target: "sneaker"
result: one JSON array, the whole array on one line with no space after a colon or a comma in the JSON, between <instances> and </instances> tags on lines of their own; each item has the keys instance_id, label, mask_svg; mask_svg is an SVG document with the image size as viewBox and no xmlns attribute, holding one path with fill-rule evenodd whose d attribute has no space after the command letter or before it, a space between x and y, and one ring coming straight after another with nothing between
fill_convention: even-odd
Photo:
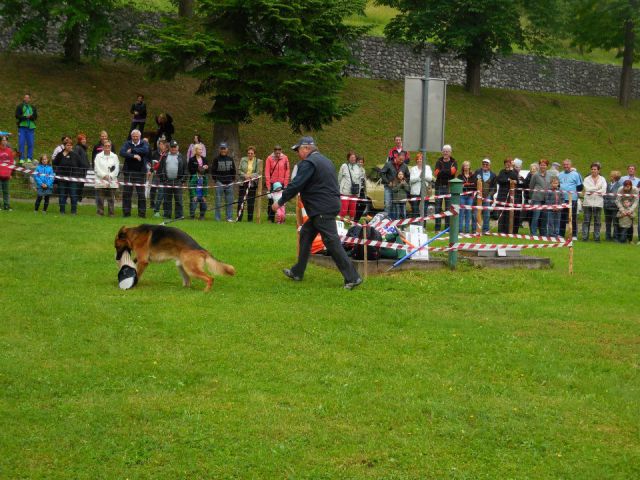
<instances>
[{"instance_id":1,"label":"sneaker","mask_svg":"<svg viewBox=\"0 0 640 480\"><path fill-rule=\"evenodd\" d=\"M226 221L230 223L235 223L235 220L234 220L230 218L229 217Z\"/></svg>"},{"instance_id":2,"label":"sneaker","mask_svg":"<svg viewBox=\"0 0 640 480\"><path fill-rule=\"evenodd\" d=\"M302 279L302 278L297 276L289 269L283 269L283 274L294 281L301 281Z\"/></svg>"},{"instance_id":3,"label":"sneaker","mask_svg":"<svg viewBox=\"0 0 640 480\"><path fill-rule=\"evenodd\" d=\"M573 236L572 239L574 241L578 241L578 237L577 236Z\"/></svg>"},{"instance_id":4,"label":"sneaker","mask_svg":"<svg viewBox=\"0 0 640 480\"><path fill-rule=\"evenodd\" d=\"M155 212L153 216L157 218L160 218L161 216L160 212Z\"/></svg>"},{"instance_id":5,"label":"sneaker","mask_svg":"<svg viewBox=\"0 0 640 480\"><path fill-rule=\"evenodd\" d=\"M351 290L352 290L357 287L363 283L363 281L361 277L360 277L354 282L345 283L344 288L344 289Z\"/></svg>"}]
</instances>

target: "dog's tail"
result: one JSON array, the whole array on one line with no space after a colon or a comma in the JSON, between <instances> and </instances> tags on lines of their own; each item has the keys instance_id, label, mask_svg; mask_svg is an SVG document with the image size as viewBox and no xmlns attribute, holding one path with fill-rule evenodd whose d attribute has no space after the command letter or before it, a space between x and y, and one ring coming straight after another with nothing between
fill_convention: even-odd
<instances>
[{"instance_id":1,"label":"dog's tail","mask_svg":"<svg viewBox=\"0 0 640 480\"><path fill-rule=\"evenodd\" d=\"M235 275L235 268L232 266L219 261L209 254L207 254L206 261L207 266L210 272L215 275L226 275L231 276Z\"/></svg>"}]
</instances>

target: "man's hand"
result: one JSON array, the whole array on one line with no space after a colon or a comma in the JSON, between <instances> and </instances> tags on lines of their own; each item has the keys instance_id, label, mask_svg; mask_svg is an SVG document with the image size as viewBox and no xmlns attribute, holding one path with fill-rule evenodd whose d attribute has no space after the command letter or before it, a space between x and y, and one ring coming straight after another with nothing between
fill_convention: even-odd
<instances>
[{"instance_id":1,"label":"man's hand","mask_svg":"<svg viewBox=\"0 0 640 480\"><path fill-rule=\"evenodd\" d=\"M134 157L133 158L139 161L141 161L141 156L137 154L136 154L132 156Z\"/></svg>"},{"instance_id":2,"label":"man's hand","mask_svg":"<svg viewBox=\"0 0 640 480\"><path fill-rule=\"evenodd\" d=\"M278 209L281 206L276 202L274 202L271 207L273 212L276 213Z\"/></svg>"}]
</instances>

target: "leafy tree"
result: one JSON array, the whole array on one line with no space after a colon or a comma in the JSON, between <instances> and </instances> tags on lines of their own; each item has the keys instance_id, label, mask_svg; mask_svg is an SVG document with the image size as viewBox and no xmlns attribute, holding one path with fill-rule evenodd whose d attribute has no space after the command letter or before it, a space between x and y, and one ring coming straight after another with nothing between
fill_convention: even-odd
<instances>
[{"instance_id":1,"label":"leafy tree","mask_svg":"<svg viewBox=\"0 0 640 480\"><path fill-rule=\"evenodd\" d=\"M376 4L389 6L399 10L399 14L391 20L385 29L385 34L388 40L408 42L420 48L428 43L432 44L441 52L453 52L466 62L466 90L478 95L480 89L480 69L483 64L489 64L498 54L505 55L512 53L514 46L540 53L544 52L550 43L550 27L553 22L556 0L538 0L534 2L523 0L376 0Z\"/></svg>"},{"instance_id":2,"label":"leafy tree","mask_svg":"<svg viewBox=\"0 0 640 480\"><path fill-rule=\"evenodd\" d=\"M196 94L210 96L213 105L207 115L214 123L213 142L227 141L234 156L239 152L239 124L249 122L257 114L267 114L277 121L287 121L293 131L316 130L349 113L354 106L340 104L338 96L343 84L342 72L351 57L347 42L362 32L363 28L345 27L342 18L364 9L365 0L202 0L194 2L194 15L189 18L167 19L161 28L149 28L146 37L138 42L139 51L128 55L146 66L151 78L171 78L181 71L200 79Z\"/></svg>"},{"instance_id":3,"label":"leafy tree","mask_svg":"<svg viewBox=\"0 0 640 480\"><path fill-rule=\"evenodd\" d=\"M632 97L633 71L633 64L636 57L638 48L640 23L640 2L636 0L609 0L605 2L601 0L569 0L571 15L569 20L568 29L572 35L574 44L588 50L595 48L612 49L618 49L623 61L618 99L621 106L627 107Z\"/></svg>"},{"instance_id":4,"label":"leafy tree","mask_svg":"<svg viewBox=\"0 0 640 480\"><path fill-rule=\"evenodd\" d=\"M109 30L110 13L114 4L113 0L4 0L0 5L0 16L5 27L15 27L11 43L14 48L21 45L28 45L38 48L44 47L47 41L47 32L54 20L62 20L58 36L63 45L64 51L64 60L78 64L81 60L81 37L85 37L85 53L92 56L98 56L100 43Z\"/></svg>"}]
</instances>

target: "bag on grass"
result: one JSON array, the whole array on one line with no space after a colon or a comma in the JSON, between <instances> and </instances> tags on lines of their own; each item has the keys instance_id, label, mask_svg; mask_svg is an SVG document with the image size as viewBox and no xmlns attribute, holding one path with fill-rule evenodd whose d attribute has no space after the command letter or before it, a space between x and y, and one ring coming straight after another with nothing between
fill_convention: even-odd
<instances>
[{"instance_id":1,"label":"bag on grass","mask_svg":"<svg viewBox=\"0 0 640 480\"><path fill-rule=\"evenodd\" d=\"M358 244L352 246L348 251L353 259L358 260L364 260L364 245ZM362 239L364 238L364 228L360 225L353 225L347 232L347 236ZM367 246L367 260L376 260L380 258L380 247ZM382 237L379 232L370 226L367 226L367 240L376 241L381 241ZM345 247L349 247L349 245L345 245Z\"/></svg>"}]
</instances>

